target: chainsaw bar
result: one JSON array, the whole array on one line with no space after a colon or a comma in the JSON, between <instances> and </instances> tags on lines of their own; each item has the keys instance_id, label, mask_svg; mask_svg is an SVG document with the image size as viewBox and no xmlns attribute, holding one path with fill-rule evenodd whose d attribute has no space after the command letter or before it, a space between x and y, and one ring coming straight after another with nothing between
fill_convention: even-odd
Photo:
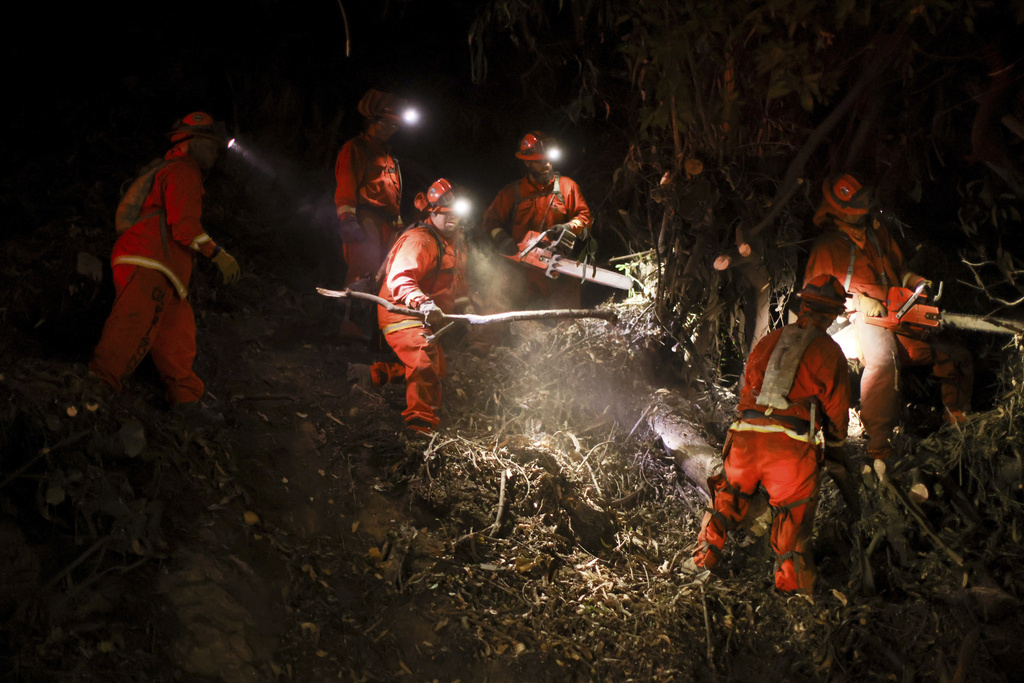
<instances>
[{"instance_id":1,"label":"chainsaw bar","mask_svg":"<svg viewBox=\"0 0 1024 683\"><path fill-rule=\"evenodd\" d=\"M943 312L940 317L943 324L958 329L1007 334L1024 334L1024 321L995 318L966 314Z\"/></svg>"},{"instance_id":2,"label":"chainsaw bar","mask_svg":"<svg viewBox=\"0 0 1024 683\"><path fill-rule=\"evenodd\" d=\"M629 276L613 271L579 263L540 246L543 235L535 232L529 232L520 244L521 252L504 256L513 261L544 270L547 277L556 278L560 274L623 290L630 290L634 282Z\"/></svg>"}]
</instances>

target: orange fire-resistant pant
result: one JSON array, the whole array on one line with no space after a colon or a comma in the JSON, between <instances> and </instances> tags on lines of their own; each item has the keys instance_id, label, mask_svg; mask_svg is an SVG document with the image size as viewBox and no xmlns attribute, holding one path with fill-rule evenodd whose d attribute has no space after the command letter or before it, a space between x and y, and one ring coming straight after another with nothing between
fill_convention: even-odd
<instances>
[{"instance_id":1,"label":"orange fire-resistant pant","mask_svg":"<svg viewBox=\"0 0 1024 683\"><path fill-rule=\"evenodd\" d=\"M405 380L407 406L402 414L408 427L420 431L430 431L440 423L437 414L441 404L442 392L441 381L446 372L445 354L438 343L428 343L425 336L428 332L424 327L412 327L391 332L384 337L402 362L398 363L377 362L371 365L372 377L375 385L379 386L395 381Z\"/></svg>"},{"instance_id":2,"label":"orange fire-resistant pant","mask_svg":"<svg viewBox=\"0 0 1024 683\"><path fill-rule=\"evenodd\" d=\"M942 401L945 407L953 411L966 411L970 408L973 384L973 368L971 354L963 347L938 340L924 341L896 334L885 328L868 324L857 316L855 320L857 339L864 368L861 378L861 419L869 436L867 448L869 452L885 452L889 447L889 443L900 416L899 367L932 364L932 373L940 380Z\"/></svg>"},{"instance_id":3,"label":"orange fire-resistant pant","mask_svg":"<svg viewBox=\"0 0 1024 683\"><path fill-rule=\"evenodd\" d=\"M204 385L192 368L196 352L194 315L189 302L178 297L167 277L155 269L119 264L113 268L114 282L117 295L111 313L105 323L99 342L89 365L90 369L117 392L121 392L123 379L131 375L147 354L151 356L166 387L167 400L173 405L198 401L204 392Z\"/></svg>"},{"instance_id":4,"label":"orange fire-resistant pant","mask_svg":"<svg viewBox=\"0 0 1024 683\"><path fill-rule=\"evenodd\" d=\"M820 475L817 449L803 440L797 440L783 432L754 432L732 431L730 435L731 443L724 464L724 472L710 481L713 486L713 507L704 518L694 559L698 566L710 568L716 565L725 542L728 529L744 519L748 511L750 500L759 484L763 484L769 495L769 502L774 509L771 537L771 545L778 557L775 578L776 588L785 591L812 592L816 572L810 550L810 540L818 498Z\"/></svg>"}]
</instances>

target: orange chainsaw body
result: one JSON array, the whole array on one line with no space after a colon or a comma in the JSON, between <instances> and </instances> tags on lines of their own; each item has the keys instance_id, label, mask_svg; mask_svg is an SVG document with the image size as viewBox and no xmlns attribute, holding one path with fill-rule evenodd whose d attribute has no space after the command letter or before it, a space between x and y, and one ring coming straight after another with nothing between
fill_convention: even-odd
<instances>
[{"instance_id":1,"label":"orange chainsaw body","mask_svg":"<svg viewBox=\"0 0 1024 683\"><path fill-rule=\"evenodd\" d=\"M928 296L922 293L907 307L915 293L912 289L901 287L890 287L887 297L884 303L888 312L885 317L866 317L865 322L872 325L884 327L897 333L911 336L915 334L921 334L938 328L942 322L939 309L935 306L927 304Z\"/></svg>"}]
</instances>

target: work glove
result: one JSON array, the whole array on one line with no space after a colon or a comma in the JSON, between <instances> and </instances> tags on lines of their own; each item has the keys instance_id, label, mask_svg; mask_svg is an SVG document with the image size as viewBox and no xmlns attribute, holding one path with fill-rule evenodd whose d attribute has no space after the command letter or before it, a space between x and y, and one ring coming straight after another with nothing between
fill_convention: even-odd
<instances>
[{"instance_id":1,"label":"work glove","mask_svg":"<svg viewBox=\"0 0 1024 683\"><path fill-rule=\"evenodd\" d=\"M427 300L422 303L418 306L418 310L423 313L426 324L433 328L438 329L443 325L444 315L441 310L433 301Z\"/></svg>"},{"instance_id":2,"label":"work glove","mask_svg":"<svg viewBox=\"0 0 1024 683\"><path fill-rule=\"evenodd\" d=\"M554 248L555 252L564 256L570 256L575 245L576 235L572 232L570 223L561 223L553 226L547 231L546 236L553 242L558 242Z\"/></svg>"},{"instance_id":3,"label":"work glove","mask_svg":"<svg viewBox=\"0 0 1024 683\"><path fill-rule=\"evenodd\" d=\"M517 243L513 240L511 236L506 233L503 233L495 239L495 245L498 252L504 255L514 255L518 253L519 249Z\"/></svg>"},{"instance_id":4,"label":"work glove","mask_svg":"<svg viewBox=\"0 0 1024 683\"><path fill-rule=\"evenodd\" d=\"M884 303L861 292L858 301L859 310L867 317L884 317L888 314Z\"/></svg>"},{"instance_id":5,"label":"work glove","mask_svg":"<svg viewBox=\"0 0 1024 683\"><path fill-rule=\"evenodd\" d=\"M343 243L356 243L364 241L367 237L363 226L359 223L354 214L347 214L341 220L339 228L339 233Z\"/></svg>"},{"instance_id":6,"label":"work glove","mask_svg":"<svg viewBox=\"0 0 1024 683\"><path fill-rule=\"evenodd\" d=\"M916 280L915 285L910 289L915 289L919 284L923 283L925 287L925 293L930 296L933 289L933 285L932 281L916 274L911 273L910 277Z\"/></svg>"},{"instance_id":7,"label":"work glove","mask_svg":"<svg viewBox=\"0 0 1024 683\"><path fill-rule=\"evenodd\" d=\"M225 284L231 284L237 281L240 276L240 268L237 262L226 250L220 249L211 259L221 272Z\"/></svg>"}]
</instances>

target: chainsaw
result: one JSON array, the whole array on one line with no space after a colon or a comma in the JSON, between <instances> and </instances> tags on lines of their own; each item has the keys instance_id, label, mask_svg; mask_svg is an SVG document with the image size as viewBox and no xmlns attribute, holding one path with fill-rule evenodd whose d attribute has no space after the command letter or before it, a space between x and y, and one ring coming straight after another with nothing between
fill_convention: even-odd
<instances>
[{"instance_id":1,"label":"chainsaw","mask_svg":"<svg viewBox=\"0 0 1024 683\"><path fill-rule=\"evenodd\" d=\"M533 231L528 232L518 246L520 250L514 254L504 256L511 260L544 270L547 277L556 278L561 274L619 289L628 290L632 287L633 281L630 277L613 271L589 265L578 263L568 256L575 242L575 235L567 229L554 236L551 231L540 233Z\"/></svg>"},{"instance_id":2,"label":"chainsaw","mask_svg":"<svg viewBox=\"0 0 1024 683\"><path fill-rule=\"evenodd\" d=\"M948 312L940 312L939 308L930 304L937 302L941 295L941 282L938 295L928 303L929 298L925 291L926 283L922 282L913 290L902 287L890 287L885 304L888 314L883 317L866 317L865 322L872 325L884 327L896 333L908 336L919 336L940 327L1008 334L1024 334L1024 321Z\"/></svg>"}]
</instances>

